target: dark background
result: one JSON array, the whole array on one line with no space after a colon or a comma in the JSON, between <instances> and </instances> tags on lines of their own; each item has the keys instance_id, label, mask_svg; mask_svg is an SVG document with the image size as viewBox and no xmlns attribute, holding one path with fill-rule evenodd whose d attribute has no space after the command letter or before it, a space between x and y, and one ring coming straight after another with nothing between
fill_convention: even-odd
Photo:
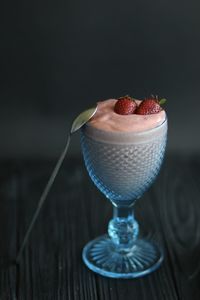
<instances>
[{"instance_id":1,"label":"dark background","mask_svg":"<svg viewBox=\"0 0 200 300\"><path fill-rule=\"evenodd\" d=\"M199 0L185 1L169 1L165 0L149 1L140 0L116 1L69 0L57 1L11 1L2 2L0 12L1 22L0 31L1 35L0 52L1 56L0 79L0 129L1 143L0 156L4 158L26 157L24 158L53 157L58 155L64 145L71 121L79 112L92 105L98 100L129 94L137 98L142 98L151 94L156 94L167 99L166 109L169 117L169 138L168 147L169 151L179 151L183 153L194 153L200 151L200 142L199 135L200 119L199 115L200 107L199 87L200 71L200 4ZM70 154L79 154L78 134L72 143Z\"/></svg>"}]
</instances>

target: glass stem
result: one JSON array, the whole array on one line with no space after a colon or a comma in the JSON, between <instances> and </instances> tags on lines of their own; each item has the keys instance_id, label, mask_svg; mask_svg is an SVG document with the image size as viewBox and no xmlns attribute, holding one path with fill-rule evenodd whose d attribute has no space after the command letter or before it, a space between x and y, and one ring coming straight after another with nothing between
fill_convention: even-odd
<instances>
[{"instance_id":1,"label":"glass stem","mask_svg":"<svg viewBox=\"0 0 200 300\"><path fill-rule=\"evenodd\" d=\"M137 222L134 217L133 209L133 205L132 207L126 206L116 206L118 207L114 207L113 215L113 219L109 222L108 229L108 233L113 242L119 247L120 246L123 248L128 248L132 247L139 234L139 227Z\"/></svg>"}]
</instances>

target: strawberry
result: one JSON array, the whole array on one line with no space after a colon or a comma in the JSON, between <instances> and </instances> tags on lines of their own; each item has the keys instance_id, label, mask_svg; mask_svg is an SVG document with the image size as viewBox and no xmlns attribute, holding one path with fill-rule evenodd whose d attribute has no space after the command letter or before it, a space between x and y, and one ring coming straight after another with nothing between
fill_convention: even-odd
<instances>
[{"instance_id":1,"label":"strawberry","mask_svg":"<svg viewBox=\"0 0 200 300\"><path fill-rule=\"evenodd\" d=\"M137 106L135 101L134 100L134 99L127 95L126 96L120 97L116 103L115 102L114 111L118 114L122 115L126 115L133 114L135 111Z\"/></svg>"},{"instance_id":2,"label":"strawberry","mask_svg":"<svg viewBox=\"0 0 200 300\"><path fill-rule=\"evenodd\" d=\"M166 101L166 99L164 99L158 100L158 99L157 95L156 97L152 96L152 97L146 99L142 101L138 107L137 108L135 112L137 114L141 115L145 115L154 114L160 112L162 109L161 105L165 103Z\"/></svg>"}]
</instances>

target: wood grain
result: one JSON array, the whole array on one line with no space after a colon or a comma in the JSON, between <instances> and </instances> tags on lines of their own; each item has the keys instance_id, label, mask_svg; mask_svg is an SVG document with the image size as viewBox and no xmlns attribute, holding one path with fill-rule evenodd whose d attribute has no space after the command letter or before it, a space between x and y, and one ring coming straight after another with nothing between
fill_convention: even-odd
<instances>
[{"instance_id":1,"label":"wood grain","mask_svg":"<svg viewBox=\"0 0 200 300\"><path fill-rule=\"evenodd\" d=\"M133 280L118 280L106 278L95 274L87 269L82 262L81 253L83 246L91 239L106 232L108 222L112 215L112 206L92 184L81 160L73 159L65 163L42 210L23 255L19 267L12 263L23 237L44 186L54 166L54 162L1 162L0 178L0 299L28 299L109 300L134 299L145 300L200 299L200 165L200 157L182 157L169 154L156 181L150 189L135 206L135 214L140 225L141 235L148 236L161 244L165 253L165 259L160 269L148 276Z\"/></svg>"}]
</instances>

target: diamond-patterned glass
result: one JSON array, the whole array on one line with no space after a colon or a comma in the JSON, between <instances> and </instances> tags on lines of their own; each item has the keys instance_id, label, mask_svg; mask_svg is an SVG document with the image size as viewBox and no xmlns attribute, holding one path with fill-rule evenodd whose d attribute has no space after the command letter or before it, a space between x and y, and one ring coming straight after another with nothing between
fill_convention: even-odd
<instances>
[{"instance_id":1,"label":"diamond-patterned glass","mask_svg":"<svg viewBox=\"0 0 200 300\"><path fill-rule=\"evenodd\" d=\"M163 159L166 143L166 130L162 134L155 138L147 141L148 142L125 144L114 144L106 142L98 141L90 137L82 129L81 138L81 143L84 160L88 171L91 178L95 184L106 196L108 198L114 202L129 201L139 198L150 185L151 185L159 171Z\"/></svg>"}]
</instances>

